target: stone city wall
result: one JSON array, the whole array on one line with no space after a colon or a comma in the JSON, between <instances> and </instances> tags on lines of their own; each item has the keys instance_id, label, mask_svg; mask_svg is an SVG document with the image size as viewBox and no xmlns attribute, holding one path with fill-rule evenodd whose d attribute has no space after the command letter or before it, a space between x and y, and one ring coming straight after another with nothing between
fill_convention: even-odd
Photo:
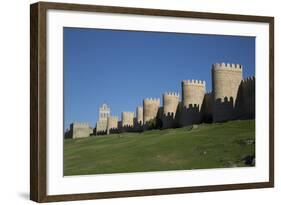
<instances>
[{"instance_id":1,"label":"stone city wall","mask_svg":"<svg viewBox=\"0 0 281 205\"><path fill-rule=\"evenodd\" d=\"M255 77L251 76L253 77L247 77L246 79L242 80L240 86L239 85L238 95L235 104L236 110L235 110L237 115L236 118L239 119L251 119L255 118Z\"/></svg>"},{"instance_id":2,"label":"stone city wall","mask_svg":"<svg viewBox=\"0 0 281 205\"><path fill-rule=\"evenodd\" d=\"M135 118L133 112L122 112L122 120L118 122L118 117L109 117L104 120L98 121L96 126L97 134L107 132L109 135L111 129L117 129L118 132L137 131L142 131L152 127L154 129L162 129L179 127L206 122L204 123L220 122L237 119L251 119L255 118L255 77L249 77L243 80L243 70L242 65L238 64L221 63L217 63L212 65L211 73L212 77L212 91L206 94L206 85L205 81L199 80L185 80L181 82L182 96L180 101L180 94L173 92L163 93L163 106L160 106L160 98L145 98L143 101L143 107L137 107ZM100 118L103 119L104 115L110 115L110 109L104 104L102 108Z\"/></svg>"}]
</instances>

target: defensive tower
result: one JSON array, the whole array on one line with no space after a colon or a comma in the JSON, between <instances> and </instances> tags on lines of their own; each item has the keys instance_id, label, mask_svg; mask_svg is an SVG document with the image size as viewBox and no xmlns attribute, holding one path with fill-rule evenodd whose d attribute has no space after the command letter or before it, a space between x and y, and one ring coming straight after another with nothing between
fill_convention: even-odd
<instances>
[{"instance_id":1,"label":"defensive tower","mask_svg":"<svg viewBox=\"0 0 281 205\"><path fill-rule=\"evenodd\" d=\"M196 124L201 122L201 114L200 112L204 97L206 88L205 87L205 81L197 80L185 80L183 81L182 82L182 108L181 115L179 119L179 124L182 126L193 124Z\"/></svg>"},{"instance_id":2,"label":"defensive tower","mask_svg":"<svg viewBox=\"0 0 281 205\"><path fill-rule=\"evenodd\" d=\"M167 92L163 94L163 113L162 120L163 124L162 127L165 128L170 128L175 126L175 117L177 110L179 102L179 93L173 92Z\"/></svg>"},{"instance_id":3,"label":"defensive tower","mask_svg":"<svg viewBox=\"0 0 281 205\"><path fill-rule=\"evenodd\" d=\"M124 131L128 131L132 130L132 129L134 125L134 112L122 112L122 130Z\"/></svg>"},{"instance_id":4,"label":"defensive tower","mask_svg":"<svg viewBox=\"0 0 281 205\"><path fill-rule=\"evenodd\" d=\"M116 133L118 130L118 117L116 116L110 116L109 118L108 116L107 123L107 134Z\"/></svg>"},{"instance_id":5,"label":"defensive tower","mask_svg":"<svg viewBox=\"0 0 281 205\"><path fill-rule=\"evenodd\" d=\"M158 98L145 98L143 101L143 123L145 124L151 120L155 119L157 115L159 107L160 107L160 99Z\"/></svg>"},{"instance_id":6,"label":"defensive tower","mask_svg":"<svg viewBox=\"0 0 281 205\"><path fill-rule=\"evenodd\" d=\"M205 93L206 88L205 87L205 81L197 80L186 80L182 81L182 96L183 106L186 108L198 106L200 110L202 104Z\"/></svg>"},{"instance_id":7,"label":"defensive tower","mask_svg":"<svg viewBox=\"0 0 281 205\"><path fill-rule=\"evenodd\" d=\"M243 70L242 65L238 64L221 63L221 64L217 63L212 65L212 85L214 101L214 107L213 118L214 122L226 121L234 118L234 106L240 84L242 80L242 74Z\"/></svg>"},{"instance_id":8,"label":"defensive tower","mask_svg":"<svg viewBox=\"0 0 281 205\"><path fill-rule=\"evenodd\" d=\"M138 124L142 125L143 123L143 107L139 106L136 108L136 119Z\"/></svg>"},{"instance_id":9,"label":"defensive tower","mask_svg":"<svg viewBox=\"0 0 281 205\"><path fill-rule=\"evenodd\" d=\"M77 138L81 138L88 137L93 133L93 129L90 125L89 123L83 122L75 122L70 125L70 137L74 139Z\"/></svg>"}]
</instances>

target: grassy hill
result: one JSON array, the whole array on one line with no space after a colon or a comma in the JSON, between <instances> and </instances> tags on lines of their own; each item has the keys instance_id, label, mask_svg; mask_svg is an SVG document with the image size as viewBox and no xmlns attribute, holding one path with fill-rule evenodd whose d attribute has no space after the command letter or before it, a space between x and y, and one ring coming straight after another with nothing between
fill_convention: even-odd
<instances>
[{"instance_id":1,"label":"grassy hill","mask_svg":"<svg viewBox=\"0 0 281 205\"><path fill-rule=\"evenodd\" d=\"M104 136L95 136L82 139L68 139L64 140L64 175L78 175L108 173L141 172L148 171L180 170L191 169L214 168L231 167L250 166L251 159L255 154L255 120L242 120L240 121L232 121L224 123L204 124L200 124L197 128L190 126L176 129L156 130L147 131L142 133L129 133L115 134Z\"/></svg>"}]
</instances>

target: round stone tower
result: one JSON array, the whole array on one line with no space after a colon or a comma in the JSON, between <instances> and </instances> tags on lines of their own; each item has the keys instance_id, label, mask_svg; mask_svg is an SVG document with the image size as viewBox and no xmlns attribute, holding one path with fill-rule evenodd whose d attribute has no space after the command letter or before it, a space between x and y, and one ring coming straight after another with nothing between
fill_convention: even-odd
<instances>
[{"instance_id":1,"label":"round stone tower","mask_svg":"<svg viewBox=\"0 0 281 205\"><path fill-rule=\"evenodd\" d=\"M186 80L182 81L182 99L184 108L191 108L198 107L200 111L201 108L205 93L206 88L205 87L205 81L197 80Z\"/></svg>"},{"instance_id":2,"label":"round stone tower","mask_svg":"<svg viewBox=\"0 0 281 205\"><path fill-rule=\"evenodd\" d=\"M179 93L171 92L167 92L163 94L163 101L164 111L163 109L164 115L168 115L170 112L170 114L173 113L175 115L178 105L179 101Z\"/></svg>"},{"instance_id":3,"label":"round stone tower","mask_svg":"<svg viewBox=\"0 0 281 205\"><path fill-rule=\"evenodd\" d=\"M143 100L143 120L144 124L151 120L156 118L157 116L158 110L160 106L160 99L158 98L147 98Z\"/></svg>"},{"instance_id":4,"label":"round stone tower","mask_svg":"<svg viewBox=\"0 0 281 205\"><path fill-rule=\"evenodd\" d=\"M136 118L137 124L142 125L143 123L143 107L139 106L138 106L136 110Z\"/></svg>"},{"instance_id":5,"label":"round stone tower","mask_svg":"<svg viewBox=\"0 0 281 205\"><path fill-rule=\"evenodd\" d=\"M109 118L108 116L107 123L107 134L114 133L116 133L118 130L118 117L114 116L110 116Z\"/></svg>"},{"instance_id":6,"label":"round stone tower","mask_svg":"<svg viewBox=\"0 0 281 205\"><path fill-rule=\"evenodd\" d=\"M174 127L175 123L175 117L177 110L179 102L179 93L171 92L167 92L163 94L163 113L162 120L163 124L162 127L165 128L170 128Z\"/></svg>"},{"instance_id":7,"label":"round stone tower","mask_svg":"<svg viewBox=\"0 0 281 205\"><path fill-rule=\"evenodd\" d=\"M242 65L237 64L221 63L221 64L217 63L212 65L212 85L214 101L213 120L216 122L225 121L230 120L234 118L234 108L235 102L240 84L243 78L242 74L243 70Z\"/></svg>"},{"instance_id":8,"label":"round stone tower","mask_svg":"<svg viewBox=\"0 0 281 205\"><path fill-rule=\"evenodd\" d=\"M133 127L134 123L134 112L122 112L122 127Z\"/></svg>"},{"instance_id":9,"label":"round stone tower","mask_svg":"<svg viewBox=\"0 0 281 205\"><path fill-rule=\"evenodd\" d=\"M133 131L134 125L134 112L122 112L121 126L120 131L124 132L128 132Z\"/></svg>"},{"instance_id":10,"label":"round stone tower","mask_svg":"<svg viewBox=\"0 0 281 205\"><path fill-rule=\"evenodd\" d=\"M70 130L72 135L71 138L76 139L74 138L79 138L88 137L93 133L93 129L91 128L89 123L83 122L75 122L70 125Z\"/></svg>"},{"instance_id":11,"label":"round stone tower","mask_svg":"<svg viewBox=\"0 0 281 205\"><path fill-rule=\"evenodd\" d=\"M204 98L206 88L205 87L205 81L197 80L186 80L182 81L182 105L179 118L179 125L182 126L201 123L202 119L201 109Z\"/></svg>"}]
</instances>

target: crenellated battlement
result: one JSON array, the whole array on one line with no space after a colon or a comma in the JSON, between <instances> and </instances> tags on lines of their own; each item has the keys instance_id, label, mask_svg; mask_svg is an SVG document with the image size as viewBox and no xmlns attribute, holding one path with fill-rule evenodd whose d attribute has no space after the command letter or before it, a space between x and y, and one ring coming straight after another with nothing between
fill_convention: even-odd
<instances>
[{"instance_id":1,"label":"crenellated battlement","mask_svg":"<svg viewBox=\"0 0 281 205\"><path fill-rule=\"evenodd\" d=\"M171 117L171 119L174 119L175 115L175 112L166 112L168 113L163 113L164 117Z\"/></svg>"},{"instance_id":2,"label":"crenellated battlement","mask_svg":"<svg viewBox=\"0 0 281 205\"><path fill-rule=\"evenodd\" d=\"M126 129L130 128L134 128L134 125L126 124L121 127L126 130ZM128 131L128 130L127 129L127 131Z\"/></svg>"},{"instance_id":3,"label":"crenellated battlement","mask_svg":"<svg viewBox=\"0 0 281 205\"><path fill-rule=\"evenodd\" d=\"M109 116L108 119L108 121L114 121L118 122L118 116Z\"/></svg>"},{"instance_id":4,"label":"crenellated battlement","mask_svg":"<svg viewBox=\"0 0 281 205\"><path fill-rule=\"evenodd\" d=\"M74 121L73 126L78 127L90 127L90 123L86 122L75 122Z\"/></svg>"},{"instance_id":5,"label":"crenellated battlement","mask_svg":"<svg viewBox=\"0 0 281 205\"><path fill-rule=\"evenodd\" d=\"M122 113L122 117L131 117L129 118L134 117L134 112L127 111L123 111Z\"/></svg>"},{"instance_id":6,"label":"crenellated battlement","mask_svg":"<svg viewBox=\"0 0 281 205\"><path fill-rule=\"evenodd\" d=\"M178 92L166 92L162 95L167 96L175 97L179 98L179 96L180 96Z\"/></svg>"},{"instance_id":7,"label":"crenellated battlement","mask_svg":"<svg viewBox=\"0 0 281 205\"><path fill-rule=\"evenodd\" d=\"M204 80L197 80L191 79L193 80L184 80L183 79L182 84L185 85L200 86L205 87L206 83Z\"/></svg>"},{"instance_id":8,"label":"crenellated battlement","mask_svg":"<svg viewBox=\"0 0 281 205\"><path fill-rule=\"evenodd\" d=\"M250 76L245 78L242 80L242 83L247 83L254 82L255 81L255 77L254 76Z\"/></svg>"},{"instance_id":9,"label":"crenellated battlement","mask_svg":"<svg viewBox=\"0 0 281 205\"><path fill-rule=\"evenodd\" d=\"M145 98L144 101L146 103L160 103L160 98Z\"/></svg>"},{"instance_id":10,"label":"crenellated battlement","mask_svg":"<svg viewBox=\"0 0 281 205\"><path fill-rule=\"evenodd\" d=\"M242 72L243 66L241 64L227 63L221 62L223 63L216 63L212 65L212 69L217 70L225 70L223 69L227 70L238 71Z\"/></svg>"},{"instance_id":11,"label":"crenellated battlement","mask_svg":"<svg viewBox=\"0 0 281 205\"><path fill-rule=\"evenodd\" d=\"M134 114L134 112L128 111L124 111L121 113L128 114Z\"/></svg>"}]
</instances>

